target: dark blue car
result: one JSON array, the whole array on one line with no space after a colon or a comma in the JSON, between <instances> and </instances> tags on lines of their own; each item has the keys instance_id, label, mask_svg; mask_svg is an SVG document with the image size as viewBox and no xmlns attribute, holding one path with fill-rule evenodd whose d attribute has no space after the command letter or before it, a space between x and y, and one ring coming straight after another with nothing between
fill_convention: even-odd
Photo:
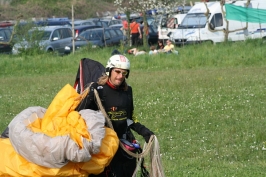
<instances>
[{"instance_id":1,"label":"dark blue car","mask_svg":"<svg viewBox=\"0 0 266 177\"><path fill-rule=\"evenodd\" d=\"M36 26L67 26L71 27L72 26L70 22L68 21L62 20L64 21L51 21L45 20L47 21L39 21L35 22Z\"/></svg>"},{"instance_id":2,"label":"dark blue car","mask_svg":"<svg viewBox=\"0 0 266 177\"><path fill-rule=\"evenodd\" d=\"M78 37L79 35L80 34L84 31L91 29L98 28L103 28L101 26L97 25L83 25L79 26L75 26L74 29L75 33L75 37Z\"/></svg>"},{"instance_id":3,"label":"dark blue car","mask_svg":"<svg viewBox=\"0 0 266 177\"><path fill-rule=\"evenodd\" d=\"M12 45L10 42L9 44L12 32L12 28L8 27L4 27L6 28L0 28L0 43L1 41L0 48L0 53L11 53L12 51Z\"/></svg>"},{"instance_id":4,"label":"dark blue car","mask_svg":"<svg viewBox=\"0 0 266 177\"><path fill-rule=\"evenodd\" d=\"M76 38L75 39L75 49L78 49L86 46L91 45L92 48L101 47L118 45L122 42L124 42L127 40L126 39L121 30L120 29L104 28L94 28L96 29L91 29L81 32L79 36ZM73 48L73 44L72 42L65 46L65 54L68 54L72 52Z\"/></svg>"}]
</instances>

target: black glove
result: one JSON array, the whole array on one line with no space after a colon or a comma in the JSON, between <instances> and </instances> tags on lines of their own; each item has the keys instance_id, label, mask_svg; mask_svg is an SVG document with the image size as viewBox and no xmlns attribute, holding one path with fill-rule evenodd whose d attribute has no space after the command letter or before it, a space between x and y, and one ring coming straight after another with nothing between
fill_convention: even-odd
<instances>
[{"instance_id":1,"label":"black glove","mask_svg":"<svg viewBox=\"0 0 266 177\"><path fill-rule=\"evenodd\" d=\"M155 134L154 133L148 129L147 130L149 131L147 131L145 136L143 136L145 140L146 143L148 143L150 139L151 136Z\"/></svg>"},{"instance_id":2,"label":"black glove","mask_svg":"<svg viewBox=\"0 0 266 177\"><path fill-rule=\"evenodd\" d=\"M90 87L89 94L88 92L89 96L90 97L94 98L94 89L97 89L98 85L97 83L93 82Z\"/></svg>"},{"instance_id":3,"label":"black glove","mask_svg":"<svg viewBox=\"0 0 266 177\"><path fill-rule=\"evenodd\" d=\"M134 123L130 125L131 128L138 133L138 134L143 136L146 142L147 143L148 143L151 136L152 135L153 135L155 134L143 125L139 123Z\"/></svg>"},{"instance_id":4,"label":"black glove","mask_svg":"<svg viewBox=\"0 0 266 177\"><path fill-rule=\"evenodd\" d=\"M94 82L94 83L91 84L90 89L87 96L80 102L79 106L77 106L76 110L79 111L83 109L90 109L97 110L97 105L95 104L94 97L94 89L97 89L98 85L98 84Z\"/></svg>"}]
</instances>

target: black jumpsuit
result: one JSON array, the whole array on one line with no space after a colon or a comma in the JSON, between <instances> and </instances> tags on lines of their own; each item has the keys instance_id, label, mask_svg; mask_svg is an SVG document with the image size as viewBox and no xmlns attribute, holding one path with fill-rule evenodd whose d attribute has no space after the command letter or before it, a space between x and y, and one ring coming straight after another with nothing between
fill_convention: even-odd
<instances>
[{"instance_id":1,"label":"black jumpsuit","mask_svg":"<svg viewBox=\"0 0 266 177\"><path fill-rule=\"evenodd\" d=\"M102 86L100 84L99 86L95 85L93 87L97 89L103 106L111 121L114 129L117 134L118 138L125 138L130 141L133 139L127 135L133 135L130 133L130 129L134 130L145 138L146 142L150 139L149 138L153 133L148 129L144 126L134 120L133 111L134 109L133 104L133 100L132 89L129 85L127 91L123 88L115 88L110 85L108 83ZM109 177L113 176L118 177L131 177L136 167L136 159L130 156L120 147L119 148L111 162L109 166L105 168L104 172L95 176ZM94 96L93 91L91 91L88 95L81 103L78 107L78 110L85 109L89 109L98 110ZM90 175L91 177L96 175ZM130 122L130 125L127 123Z\"/></svg>"}]
</instances>

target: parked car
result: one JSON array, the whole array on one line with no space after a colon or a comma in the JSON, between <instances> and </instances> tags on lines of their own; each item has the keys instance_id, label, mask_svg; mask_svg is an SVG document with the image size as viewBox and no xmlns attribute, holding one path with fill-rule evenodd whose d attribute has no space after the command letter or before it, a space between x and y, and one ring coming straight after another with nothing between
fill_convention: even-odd
<instances>
[{"instance_id":1,"label":"parked car","mask_svg":"<svg viewBox=\"0 0 266 177\"><path fill-rule=\"evenodd\" d=\"M93 21L95 24L96 25L102 26L103 28L107 28L110 20L103 20L99 19L97 20L93 20Z\"/></svg>"},{"instance_id":2,"label":"parked car","mask_svg":"<svg viewBox=\"0 0 266 177\"><path fill-rule=\"evenodd\" d=\"M67 26L71 27L72 26L70 22L65 20L59 21L51 21L47 20L45 21L39 21L35 22L36 26Z\"/></svg>"},{"instance_id":3,"label":"parked car","mask_svg":"<svg viewBox=\"0 0 266 177\"><path fill-rule=\"evenodd\" d=\"M101 28L101 26L97 25L96 26L93 22L93 25L83 25L74 27L75 35L75 37L78 37L79 34L84 31L90 29L97 28Z\"/></svg>"},{"instance_id":4,"label":"parked car","mask_svg":"<svg viewBox=\"0 0 266 177\"><path fill-rule=\"evenodd\" d=\"M153 16L146 16L147 22L149 26L155 19ZM143 24L143 17L141 16L133 19L137 20L135 21L141 24ZM132 20L131 18L130 20Z\"/></svg>"},{"instance_id":5,"label":"parked car","mask_svg":"<svg viewBox=\"0 0 266 177\"><path fill-rule=\"evenodd\" d=\"M84 31L76 38L75 39L75 49L78 49L85 46L92 45L90 46L94 48L96 47L100 47L109 46L118 45L122 42L126 41L126 39L121 30L120 29L104 28L94 28L96 29L91 29ZM72 41L66 45L65 48L65 54L67 54L71 53L73 49L73 45Z\"/></svg>"},{"instance_id":6,"label":"parked car","mask_svg":"<svg viewBox=\"0 0 266 177\"><path fill-rule=\"evenodd\" d=\"M74 23L75 28L76 26L89 25L94 25L96 24L92 21L94 20L75 20ZM70 22L71 24L72 26L72 22Z\"/></svg>"},{"instance_id":7,"label":"parked car","mask_svg":"<svg viewBox=\"0 0 266 177\"><path fill-rule=\"evenodd\" d=\"M2 28L12 26L14 25L14 23L7 21L2 21L4 22L0 22L0 27Z\"/></svg>"},{"instance_id":8,"label":"parked car","mask_svg":"<svg viewBox=\"0 0 266 177\"><path fill-rule=\"evenodd\" d=\"M150 24L149 29L148 44L150 45L157 44L158 40L158 34L157 27L152 25L151 26ZM141 27L141 31L143 32L144 27L143 25L139 26Z\"/></svg>"},{"instance_id":9,"label":"parked car","mask_svg":"<svg viewBox=\"0 0 266 177\"><path fill-rule=\"evenodd\" d=\"M114 25L110 25L109 28L118 29L120 29L124 26L121 24L112 24Z\"/></svg>"},{"instance_id":10,"label":"parked car","mask_svg":"<svg viewBox=\"0 0 266 177\"><path fill-rule=\"evenodd\" d=\"M120 19L117 19L109 21L108 26L114 25L117 24L122 24L122 20Z\"/></svg>"},{"instance_id":11,"label":"parked car","mask_svg":"<svg viewBox=\"0 0 266 177\"><path fill-rule=\"evenodd\" d=\"M157 13L157 9L149 9L151 10L147 10L146 13L148 15L156 15Z\"/></svg>"},{"instance_id":12,"label":"parked car","mask_svg":"<svg viewBox=\"0 0 266 177\"><path fill-rule=\"evenodd\" d=\"M185 14L193 7L191 6L177 6L179 7L174 7L173 9L173 13L178 13Z\"/></svg>"},{"instance_id":13,"label":"parked car","mask_svg":"<svg viewBox=\"0 0 266 177\"><path fill-rule=\"evenodd\" d=\"M71 20L67 17L59 17L57 18L48 18L45 20L50 21L69 21Z\"/></svg>"},{"instance_id":14,"label":"parked car","mask_svg":"<svg viewBox=\"0 0 266 177\"><path fill-rule=\"evenodd\" d=\"M126 19L127 18L126 14L117 14L119 15L114 15L114 19ZM140 14L138 13L131 13L130 16L131 20L132 18L136 18L140 16Z\"/></svg>"},{"instance_id":15,"label":"parked car","mask_svg":"<svg viewBox=\"0 0 266 177\"><path fill-rule=\"evenodd\" d=\"M11 53L12 49L12 44L7 42L11 41L10 40L12 32L12 28L8 27L4 27L6 28L0 28L0 53Z\"/></svg>"},{"instance_id":16,"label":"parked car","mask_svg":"<svg viewBox=\"0 0 266 177\"><path fill-rule=\"evenodd\" d=\"M156 44L157 44L159 36L158 38L158 31L156 26L150 25L149 28L149 37L148 41L149 45Z\"/></svg>"},{"instance_id":17,"label":"parked car","mask_svg":"<svg viewBox=\"0 0 266 177\"><path fill-rule=\"evenodd\" d=\"M64 49L67 44L71 42L72 38L72 32L70 27L60 26L46 26L44 27L35 27L30 30L29 29L28 36L29 36L26 41L26 39L17 43L13 46L12 53L16 54L20 53L20 50L26 50L33 47L38 47L43 50L49 52L57 52L60 54L64 54Z\"/></svg>"},{"instance_id":18,"label":"parked car","mask_svg":"<svg viewBox=\"0 0 266 177\"><path fill-rule=\"evenodd\" d=\"M136 22L142 24L143 22L143 17L141 16L138 17L130 18L130 23L134 18Z\"/></svg>"},{"instance_id":19,"label":"parked car","mask_svg":"<svg viewBox=\"0 0 266 177\"><path fill-rule=\"evenodd\" d=\"M147 16L146 19L147 17L147 21L148 25L151 25L155 20L156 19L152 16Z\"/></svg>"}]
</instances>

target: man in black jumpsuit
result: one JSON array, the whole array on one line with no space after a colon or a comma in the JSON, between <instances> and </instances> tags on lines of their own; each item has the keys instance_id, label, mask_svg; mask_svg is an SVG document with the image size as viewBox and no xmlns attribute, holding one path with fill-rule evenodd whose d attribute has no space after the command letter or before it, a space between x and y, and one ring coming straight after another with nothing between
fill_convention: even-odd
<instances>
[{"instance_id":1,"label":"man in black jumpsuit","mask_svg":"<svg viewBox=\"0 0 266 177\"><path fill-rule=\"evenodd\" d=\"M134 110L132 88L127 85L125 78L128 78L130 69L130 62L125 56L121 55L114 55L107 61L106 71L106 75L101 77L98 82L92 85L89 93L85 99L81 103L78 107L78 110L89 109L98 110L98 109L94 95L94 89L97 89L102 102L103 107L111 120L113 127L119 139L126 139L132 142L134 137L130 130L131 129L135 131L139 134L143 136L146 142L148 142L153 132L138 122L133 113ZM133 174L136 167L136 158L129 156L120 146L109 166L105 168L104 172L98 175L91 175L89 176L112 177L132 177Z\"/></svg>"}]
</instances>

